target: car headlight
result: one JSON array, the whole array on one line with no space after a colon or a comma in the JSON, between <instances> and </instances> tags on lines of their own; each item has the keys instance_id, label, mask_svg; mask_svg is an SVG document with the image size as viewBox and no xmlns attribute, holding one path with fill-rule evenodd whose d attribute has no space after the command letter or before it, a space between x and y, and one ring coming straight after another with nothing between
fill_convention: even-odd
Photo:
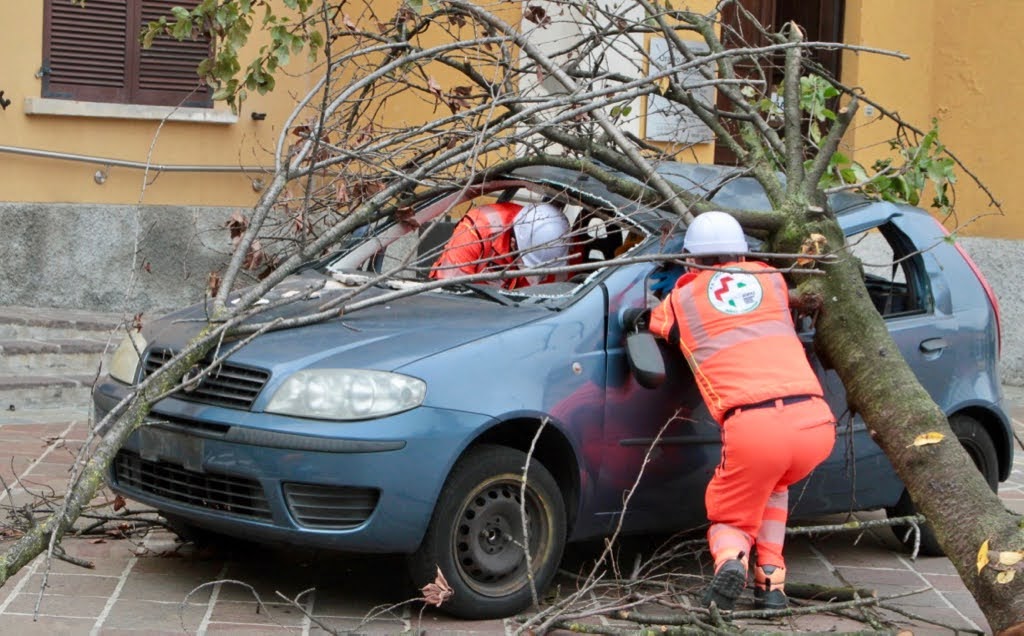
<instances>
[{"instance_id":1,"label":"car headlight","mask_svg":"<svg viewBox=\"0 0 1024 636\"><path fill-rule=\"evenodd\" d=\"M109 373L112 378L127 384L131 384L135 381L135 377L140 361L140 352L144 351L147 343L139 331L130 331L123 339L116 349L111 359Z\"/></svg>"},{"instance_id":2,"label":"car headlight","mask_svg":"<svg viewBox=\"0 0 1024 636\"><path fill-rule=\"evenodd\" d=\"M394 373L371 370L349 369L316 369L299 371L288 378L274 394L265 410L269 412L302 417L337 420L357 420L384 416L414 408L422 403L426 390L426 383L416 378Z\"/></svg>"}]
</instances>

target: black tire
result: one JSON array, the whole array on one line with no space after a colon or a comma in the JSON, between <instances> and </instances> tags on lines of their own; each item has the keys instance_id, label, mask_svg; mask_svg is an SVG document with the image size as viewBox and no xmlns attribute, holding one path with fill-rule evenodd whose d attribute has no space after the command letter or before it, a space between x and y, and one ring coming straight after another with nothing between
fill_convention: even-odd
<instances>
[{"instance_id":1,"label":"black tire","mask_svg":"<svg viewBox=\"0 0 1024 636\"><path fill-rule=\"evenodd\" d=\"M981 473L993 492L997 492L999 467L996 448L990 436L981 423L967 415L959 414L950 417L950 426L967 453ZM926 556L946 556L932 528L928 523L920 526L921 533L919 554ZM888 518L918 514L906 488L893 508L886 509ZM914 538L912 531L908 537L907 526L893 526L893 532L908 550L913 550Z\"/></svg>"},{"instance_id":2,"label":"black tire","mask_svg":"<svg viewBox=\"0 0 1024 636\"><path fill-rule=\"evenodd\" d=\"M506 447L486 445L470 449L453 468L441 493L422 544L408 559L409 571L416 588L435 581L438 566L454 593L440 608L445 612L466 619L485 619L511 616L532 605L532 594L522 544L523 533L520 512L520 488L526 453ZM527 476L525 511L528 521L531 561L537 594L542 595L554 576L564 550L566 535L565 504L556 482L547 469L536 461L532 461Z\"/></svg>"}]
</instances>

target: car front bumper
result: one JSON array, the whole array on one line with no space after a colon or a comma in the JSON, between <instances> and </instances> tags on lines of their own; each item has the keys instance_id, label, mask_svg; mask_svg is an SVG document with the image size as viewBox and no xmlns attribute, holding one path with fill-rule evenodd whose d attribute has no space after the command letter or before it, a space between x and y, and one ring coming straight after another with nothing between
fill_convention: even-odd
<instances>
[{"instance_id":1,"label":"car front bumper","mask_svg":"<svg viewBox=\"0 0 1024 636\"><path fill-rule=\"evenodd\" d=\"M353 422L323 422L204 405L167 397L154 406L144 426L131 434L110 468L111 487L117 492L201 528L245 539L355 552L408 553L416 550L427 528L437 498L452 464L478 430L489 423L485 415L423 407L381 419ZM128 393L124 385L106 378L97 385L93 395L99 421Z\"/></svg>"}]
</instances>

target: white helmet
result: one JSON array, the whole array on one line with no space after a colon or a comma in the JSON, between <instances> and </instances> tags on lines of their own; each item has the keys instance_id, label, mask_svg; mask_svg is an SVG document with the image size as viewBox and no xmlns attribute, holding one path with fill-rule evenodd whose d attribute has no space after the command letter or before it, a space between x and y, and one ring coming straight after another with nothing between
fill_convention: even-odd
<instances>
[{"instance_id":1,"label":"white helmet","mask_svg":"<svg viewBox=\"0 0 1024 636\"><path fill-rule=\"evenodd\" d=\"M527 267L536 267L544 264L557 265L568 257L568 234L569 228L567 218L558 207L545 203L535 205L528 205L517 215L513 223L513 229L523 264Z\"/></svg>"},{"instance_id":2,"label":"white helmet","mask_svg":"<svg viewBox=\"0 0 1024 636\"><path fill-rule=\"evenodd\" d=\"M707 254L711 253L732 254L745 254L749 249L741 226L731 215L720 211L710 211L701 214L690 224L686 231L684 239L684 249L693 254Z\"/></svg>"}]
</instances>

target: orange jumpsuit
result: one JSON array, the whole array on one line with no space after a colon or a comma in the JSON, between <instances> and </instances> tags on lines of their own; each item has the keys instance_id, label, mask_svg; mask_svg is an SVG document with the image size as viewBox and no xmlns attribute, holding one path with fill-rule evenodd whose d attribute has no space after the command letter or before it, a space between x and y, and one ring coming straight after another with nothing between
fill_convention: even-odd
<instances>
[{"instance_id":1,"label":"orange jumpsuit","mask_svg":"<svg viewBox=\"0 0 1024 636\"><path fill-rule=\"evenodd\" d=\"M466 213L456 226L443 252L431 269L430 278L438 280L479 273L509 269L515 262L512 223L523 207L512 203L496 203L472 209ZM523 287L529 284L524 278L508 278L501 281L502 286L508 289Z\"/></svg>"},{"instance_id":2,"label":"orange jumpsuit","mask_svg":"<svg viewBox=\"0 0 1024 636\"><path fill-rule=\"evenodd\" d=\"M769 268L764 263L749 261L725 264L731 271L698 271L681 276L671 294L650 313L651 333L679 345L691 368L706 405L722 431L722 458L704 495L709 522L708 540L716 571L726 560L738 558L745 563L755 545L758 565L755 578L763 576L762 567L771 565L779 569L772 582L778 588L784 579L783 547L788 510L788 487L806 476L831 453L835 436L834 417L823 397L823 391L793 326L786 283L781 273L755 273Z\"/></svg>"}]
</instances>

